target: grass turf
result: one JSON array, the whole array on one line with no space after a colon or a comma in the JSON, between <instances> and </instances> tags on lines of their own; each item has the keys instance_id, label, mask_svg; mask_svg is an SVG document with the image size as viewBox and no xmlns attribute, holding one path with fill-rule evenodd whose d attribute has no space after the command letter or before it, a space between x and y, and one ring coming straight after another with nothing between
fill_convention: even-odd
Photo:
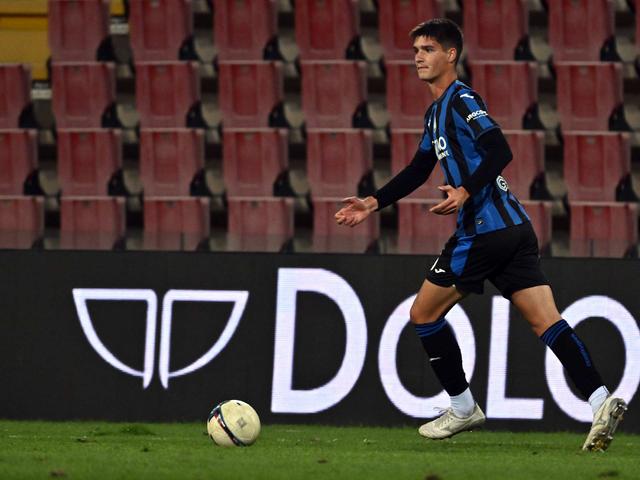
<instances>
[{"instance_id":1,"label":"grass turf","mask_svg":"<svg viewBox=\"0 0 640 480\"><path fill-rule=\"evenodd\" d=\"M0 421L0 478L139 479L276 479L290 478L319 479L453 479L561 479L640 478L639 458L640 436L620 433L606 453L588 453L579 451L585 436L572 433L516 433L481 431L464 433L444 441L430 441L420 438L414 428L387 428L280 425L264 426L258 442L250 448L225 448L214 446L205 432L204 424L130 424L95 422L64 422Z\"/></svg>"}]
</instances>

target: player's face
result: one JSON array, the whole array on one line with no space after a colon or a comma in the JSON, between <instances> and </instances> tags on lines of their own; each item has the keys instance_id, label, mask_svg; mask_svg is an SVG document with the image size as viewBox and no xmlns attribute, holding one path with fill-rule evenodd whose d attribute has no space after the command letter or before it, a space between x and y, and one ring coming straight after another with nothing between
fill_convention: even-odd
<instances>
[{"instance_id":1,"label":"player's face","mask_svg":"<svg viewBox=\"0 0 640 480\"><path fill-rule=\"evenodd\" d=\"M455 70L455 59L456 51L454 48L444 49L443 46L434 39L430 37L421 36L416 38L413 45L414 57L418 75L421 80L429 82L433 82L449 69L453 67Z\"/></svg>"}]
</instances>

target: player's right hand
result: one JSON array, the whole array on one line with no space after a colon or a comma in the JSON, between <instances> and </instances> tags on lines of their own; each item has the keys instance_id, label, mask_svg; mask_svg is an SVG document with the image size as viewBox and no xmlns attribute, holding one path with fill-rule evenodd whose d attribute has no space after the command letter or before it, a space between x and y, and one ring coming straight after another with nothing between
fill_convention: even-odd
<instances>
[{"instance_id":1,"label":"player's right hand","mask_svg":"<svg viewBox=\"0 0 640 480\"><path fill-rule=\"evenodd\" d=\"M378 204L377 199L370 197L363 199L356 197L349 197L342 200L345 206L338 211L334 216L338 224L353 227L357 225L363 221L377 208Z\"/></svg>"}]
</instances>

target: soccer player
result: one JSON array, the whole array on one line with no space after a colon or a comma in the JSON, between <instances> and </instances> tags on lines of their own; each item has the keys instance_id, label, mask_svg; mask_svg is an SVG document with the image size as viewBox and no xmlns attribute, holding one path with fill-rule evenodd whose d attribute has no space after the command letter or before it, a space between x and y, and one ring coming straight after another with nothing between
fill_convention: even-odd
<instances>
[{"instance_id":1,"label":"soccer player","mask_svg":"<svg viewBox=\"0 0 640 480\"><path fill-rule=\"evenodd\" d=\"M441 416L419 427L420 435L432 439L446 438L481 425L485 422L485 415L475 401L464 374L460 349L445 316L452 307L469 293L482 294L485 279L491 281L505 297L513 303L529 323L534 332L558 357L574 384L591 406L595 417L582 450L606 450L626 408L624 400L612 397L604 384L583 342L558 312L549 283L540 268L537 238L524 208L510 190L501 173L513 156L500 128L488 114L487 108L479 95L457 79L456 66L463 48L462 32L455 23L446 19L433 19L417 26L410 32L418 77L426 83L435 100L426 112L422 139L410 164L373 195L365 198L350 197L344 200L345 206L334 215L338 224L353 227L365 220L372 212L378 211L409 194L426 181L438 161L444 171L447 185L438 187L447 197L429 210L434 214L447 215L457 213L457 229L429 270L410 311L410 318L421 341L437 378L450 397L450 407Z\"/></svg>"}]
</instances>

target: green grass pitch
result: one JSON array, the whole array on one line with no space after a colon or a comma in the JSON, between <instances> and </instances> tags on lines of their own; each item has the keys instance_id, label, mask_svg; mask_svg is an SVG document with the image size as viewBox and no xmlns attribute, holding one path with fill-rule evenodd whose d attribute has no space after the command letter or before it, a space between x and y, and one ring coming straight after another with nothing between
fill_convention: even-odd
<instances>
[{"instance_id":1,"label":"green grass pitch","mask_svg":"<svg viewBox=\"0 0 640 480\"><path fill-rule=\"evenodd\" d=\"M619 433L606 453L588 453L579 451L585 435L572 433L516 433L483 431L467 432L445 441L430 441L420 438L414 428L332 427L325 426L277 425L264 426L256 445L246 448L224 448L215 446L206 434L204 424L134 424L95 422L64 422L0 421L0 479L201 479L427 479L431 480L466 479L547 479L578 480L609 478L624 479L640 478L640 436Z\"/></svg>"}]
</instances>

